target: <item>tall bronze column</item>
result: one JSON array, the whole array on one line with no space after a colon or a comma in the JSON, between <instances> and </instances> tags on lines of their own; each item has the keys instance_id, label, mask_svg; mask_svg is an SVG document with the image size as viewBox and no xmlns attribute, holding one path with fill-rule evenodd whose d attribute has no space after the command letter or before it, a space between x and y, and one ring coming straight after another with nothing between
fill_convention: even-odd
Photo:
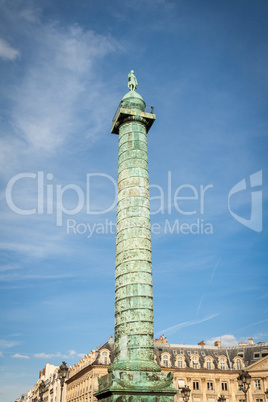
<instances>
[{"instance_id":1,"label":"tall bronze column","mask_svg":"<svg viewBox=\"0 0 268 402\"><path fill-rule=\"evenodd\" d=\"M98 391L96 395L99 400L107 401L124 401L128 402L149 401L154 402L165 401L173 401L176 390L172 385L173 374L161 373L161 369L154 361L154 347L152 273L149 193L147 142L147 134L155 119L155 114L145 112L146 103L136 91L137 81L132 70L128 77L129 92L122 99L115 115L111 132L119 135L118 180L116 255L115 292L115 327L114 362L109 368L109 375L101 378Z\"/></svg>"}]
</instances>

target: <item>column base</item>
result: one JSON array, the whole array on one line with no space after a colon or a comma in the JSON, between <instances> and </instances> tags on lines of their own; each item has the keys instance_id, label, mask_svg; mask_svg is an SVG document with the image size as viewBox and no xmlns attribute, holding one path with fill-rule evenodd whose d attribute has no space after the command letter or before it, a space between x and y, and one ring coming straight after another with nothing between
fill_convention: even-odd
<instances>
[{"instance_id":1,"label":"column base","mask_svg":"<svg viewBox=\"0 0 268 402\"><path fill-rule=\"evenodd\" d=\"M99 388L95 395L95 397L103 402L174 402L174 396L178 391L173 384L173 373L167 373L132 371L127 371L113 370L112 372L98 379L99 383Z\"/></svg>"}]
</instances>

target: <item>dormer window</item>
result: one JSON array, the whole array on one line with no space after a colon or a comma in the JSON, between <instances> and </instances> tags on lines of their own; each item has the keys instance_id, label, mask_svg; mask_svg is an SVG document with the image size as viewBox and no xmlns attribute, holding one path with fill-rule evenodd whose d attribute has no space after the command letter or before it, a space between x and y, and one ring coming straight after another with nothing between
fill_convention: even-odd
<instances>
[{"instance_id":1,"label":"dormer window","mask_svg":"<svg viewBox=\"0 0 268 402\"><path fill-rule=\"evenodd\" d=\"M103 352L102 355L102 364L108 364L108 353L107 352Z\"/></svg>"},{"instance_id":2,"label":"dormer window","mask_svg":"<svg viewBox=\"0 0 268 402\"><path fill-rule=\"evenodd\" d=\"M178 355L175 362L175 366L181 369L186 367L185 361L185 357L180 355Z\"/></svg>"},{"instance_id":3,"label":"dormer window","mask_svg":"<svg viewBox=\"0 0 268 402\"><path fill-rule=\"evenodd\" d=\"M163 358L163 363L164 367L169 367L169 359L168 355L164 355Z\"/></svg>"},{"instance_id":4,"label":"dormer window","mask_svg":"<svg viewBox=\"0 0 268 402\"><path fill-rule=\"evenodd\" d=\"M215 367L214 368L213 358L210 356L206 356L204 359L203 368L207 369L211 370L209 369L214 369Z\"/></svg>"},{"instance_id":5,"label":"dormer window","mask_svg":"<svg viewBox=\"0 0 268 402\"><path fill-rule=\"evenodd\" d=\"M238 370L242 370L244 367L245 366L244 363L243 359L237 356L236 356L233 361L234 363L233 365L234 369Z\"/></svg>"},{"instance_id":6,"label":"dormer window","mask_svg":"<svg viewBox=\"0 0 268 402\"><path fill-rule=\"evenodd\" d=\"M218 368L222 370L226 370L228 367L227 363L227 359L226 356L222 355L220 357L219 355L218 362Z\"/></svg>"},{"instance_id":7,"label":"dormer window","mask_svg":"<svg viewBox=\"0 0 268 402\"><path fill-rule=\"evenodd\" d=\"M193 355L191 357L191 367L195 369L198 369L199 367L199 356Z\"/></svg>"},{"instance_id":8,"label":"dormer window","mask_svg":"<svg viewBox=\"0 0 268 402\"><path fill-rule=\"evenodd\" d=\"M198 368L198 360L196 356L193 356L192 360L193 362L193 368L196 369Z\"/></svg>"}]
</instances>

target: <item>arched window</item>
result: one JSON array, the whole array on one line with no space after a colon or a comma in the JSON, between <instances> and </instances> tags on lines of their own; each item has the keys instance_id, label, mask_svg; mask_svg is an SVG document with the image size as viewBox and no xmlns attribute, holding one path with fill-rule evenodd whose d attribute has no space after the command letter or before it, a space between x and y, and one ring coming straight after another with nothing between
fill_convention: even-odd
<instances>
[{"instance_id":1,"label":"arched window","mask_svg":"<svg viewBox=\"0 0 268 402\"><path fill-rule=\"evenodd\" d=\"M239 359L238 358L236 362L237 366L237 370L241 370L242 366L241 364L241 360Z\"/></svg>"},{"instance_id":2,"label":"arched window","mask_svg":"<svg viewBox=\"0 0 268 402\"><path fill-rule=\"evenodd\" d=\"M102 364L108 364L108 353L107 352L103 352L102 355Z\"/></svg>"},{"instance_id":3,"label":"arched window","mask_svg":"<svg viewBox=\"0 0 268 402\"><path fill-rule=\"evenodd\" d=\"M166 355L164 355L163 358L163 363L164 367L169 367L169 357Z\"/></svg>"},{"instance_id":4,"label":"arched window","mask_svg":"<svg viewBox=\"0 0 268 402\"><path fill-rule=\"evenodd\" d=\"M207 359L206 363L206 367L207 369L211 369L212 367L211 363L211 359Z\"/></svg>"},{"instance_id":5,"label":"arched window","mask_svg":"<svg viewBox=\"0 0 268 402\"><path fill-rule=\"evenodd\" d=\"M225 368L225 360L226 359L222 358L220 360L220 369L224 370Z\"/></svg>"},{"instance_id":6,"label":"arched window","mask_svg":"<svg viewBox=\"0 0 268 402\"><path fill-rule=\"evenodd\" d=\"M178 368L183 368L183 361L182 357L179 357L178 360Z\"/></svg>"}]
</instances>

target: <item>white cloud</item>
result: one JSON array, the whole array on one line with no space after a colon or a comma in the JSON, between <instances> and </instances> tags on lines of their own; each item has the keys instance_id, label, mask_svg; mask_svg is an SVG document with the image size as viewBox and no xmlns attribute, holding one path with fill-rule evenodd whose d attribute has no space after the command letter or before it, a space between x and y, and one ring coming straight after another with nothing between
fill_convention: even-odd
<instances>
[{"instance_id":1,"label":"white cloud","mask_svg":"<svg viewBox=\"0 0 268 402\"><path fill-rule=\"evenodd\" d=\"M237 339L234 335L230 334L225 334L227 335L223 335L216 337L214 337L206 341L206 344L209 345L214 345L214 342L217 341L221 341L221 345L224 346L233 346L238 344L238 340Z\"/></svg>"},{"instance_id":2,"label":"white cloud","mask_svg":"<svg viewBox=\"0 0 268 402\"><path fill-rule=\"evenodd\" d=\"M4 60L15 60L19 55L19 51L10 46L6 41L0 38L0 58L2 58Z\"/></svg>"},{"instance_id":3,"label":"white cloud","mask_svg":"<svg viewBox=\"0 0 268 402\"><path fill-rule=\"evenodd\" d=\"M43 353L40 353L34 354L35 359L36 358L47 359L55 357L61 357L61 354L60 353L54 354L48 354L41 352Z\"/></svg>"},{"instance_id":4,"label":"white cloud","mask_svg":"<svg viewBox=\"0 0 268 402\"><path fill-rule=\"evenodd\" d=\"M35 359L36 358L47 359L52 358L56 358L54 357L61 358L69 358L80 357L84 357L85 354L79 353L78 353L74 350L69 350L67 354L63 354L58 352L59 353L53 354L40 353L34 354Z\"/></svg>"},{"instance_id":5,"label":"white cloud","mask_svg":"<svg viewBox=\"0 0 268 402\"><path fill-rule=\"evenodd\" d=\"M0 357L3 357L3 355L1 351L0 353Z\"/></svg>"},{"instance_id":6,"label":"white cloud","mask_svg":"<svg viewBox=\"0 0 268 402\"><path fill-rule=\"evenodd\" d=\"M80 358L82 358L87 354L83 353L77 353L76 356Z\"/></svg>"},{"instance_id":7,"label":"white cloud","mask_svg":"<svg viewBox=\"0 0 268 402\"><path fill-rule=\"evenodd\" d=\"M13 358L26 359L30 359L30 357L26 355L23 355L18 353L11 356Z\"/></svg>"},{"instance_id":8,"label":"white cloud","mask_svg":"<svg viewBox=\"0 0 268 402\"><path fill-rule=\"evenodd\" d=\"M28 7L28 9L26 5L26 8L23 8L19 14L19 17L30 23L35 23L39 22L40 15L41 11L40 9L36 7L34 8Z\"/></svg>"},{"instance_id":9,"label":"white cloud","mask_svg":"<svg viewBox=\"0 0 268 402\"><path fill-rule=\"evenodd\" d=\"M37 39L38 46L35 50L33 64L27 71L25 77L17 91L14 93L16 105L13 114L13 120L18 133L27 142L31 149L52 152L58 148L70 134L76 132L81 123L77 118L83 109L90 107L101 91L101 84L97 80L92 68L95 62L116 48L115 42L110 38L96 34L92 31L86 31L76 25L64 30L56 24L51 24L40 28L41 33Z\"/></svg>"},{"instance_id":10,"label":"white cloud","mask_svg":"<svg viewBox=\"0 0 268 402\"><path fill-rule=\"evenodd\" d=\"M83 358L85 355L85 353L78 353L74 350L69 350L68 352L68 356L66 356L66 358L68 357L73 358L71 357L76 357Z\"/></svg>"},{"instance_id":11,"label":"white cloud","mask_svg":"<svg viewBox=\"0 0 268 402\"><path fill-rule=\"evenodd\" d=\"M23 61L23 74L18 73L16 83L7 81L3 94L7 97L6 105L12 105L6 109L9 124L1 128L0 149L0 165L1 175L8 177L27 162L32 164L36 161L45 163L47 156L54 155L60 150L62 154L64 145L69 147L74 139L77 148L88 146L99 138L98 134L103 127L103 110L110 111L110 116L114 112L113 91L104 87L104 78L99 72L105 56L121 49L121 45L110 36L97 34L90 30L86 30L75 24L64 28L57 23L42 24L38 22L32 25L27 33L28 24L18 17L18 21L24 26L23 30L25 38L24 45L28 56Z\"/></svg>"},{"instance_id":12,"label":"white cloud","mask_svg":"<svg viewBox=\"0 0 268 402\"><path fill-rule=\"evenodd\" d=\"M20 344L20 342L12 341L8 341L4 339L0 339L0 348L10 348Z\"/></svg>"}]
</instances>

